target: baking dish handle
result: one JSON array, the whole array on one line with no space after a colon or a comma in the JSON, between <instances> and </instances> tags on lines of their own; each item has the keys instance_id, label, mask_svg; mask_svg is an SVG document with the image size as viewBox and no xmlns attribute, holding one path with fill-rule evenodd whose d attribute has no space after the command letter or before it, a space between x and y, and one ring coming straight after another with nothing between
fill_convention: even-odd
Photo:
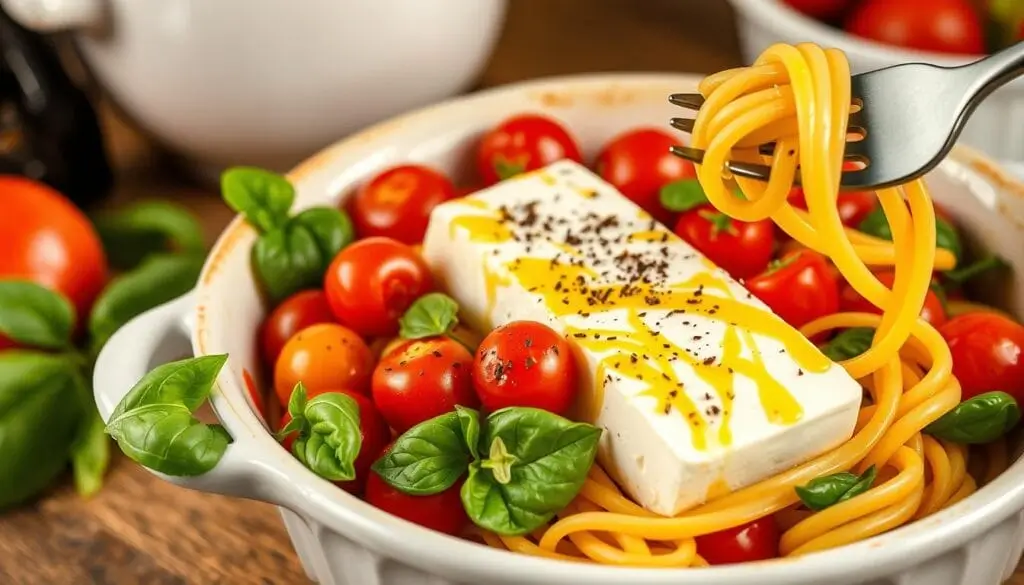
<instances>
[{"instance_id":1,"label":"baking dish handle","mask_svg":"<svg viewBox=\"0 0 1024 585\"><path fill-rule=\"evenodd\" d=\"M140 315L118 330L105 345L97 359L94 371L94 397L101 417L107 422L117 404L144 375L156 366L191 355L190 330L188 320L194 312L195 302L194 292L185 295ZM260 471L263 467L248 447L236 441L228 446L222 458L212 470L200 476L188 477L169 476L149 470L166 481L191 489L267 501L274 501L273 482L267 480Z\"/></svg>"}]
</instances>

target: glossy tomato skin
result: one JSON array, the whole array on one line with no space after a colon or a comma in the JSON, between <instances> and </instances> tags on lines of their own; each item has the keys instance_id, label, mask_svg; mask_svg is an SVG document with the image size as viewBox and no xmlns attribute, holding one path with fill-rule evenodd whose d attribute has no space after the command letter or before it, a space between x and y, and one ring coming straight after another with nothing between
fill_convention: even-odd
<instances>
[{"instance_id":1,"label":"glossy tomato skin","mask_svg":"<svg viewBox=\"0 0 1024 585\"><path fill-rule=\"evenodd\" d=\"M460 479L453 485L440 493L426 496L416 496L404 494L389 485L376 473L371 471L366 485L365 496L366 501L377 508L410 522L450 535L458 535L466 525L468 521L461 499L460 492L464 479ZM389 444L378 456L383 457L390 448Z\"/></svg>"},{"instance_id":2,"label":"glossy tomato skin","mask_svg":"<svg viewBox=\"0 0 1024 585\"><path fill-rule=\"evenodd\" d=\"M811 250L805 249L792 252L782 257L777 265L746 281L747 290L763 301L777 314L791 326L798 328L818 318L839 312L839 284L825 257Z\"/></svg>"},{"instance_id":3,"label":"glossy tomato skin","mask_svg":"<svg viewBox=\"0 0 1024 585\"><path fill-rule=\"evenodd\" d=\"M105 285L108 275L108 265L101 242L88 218L66 198L48 186L29 179L15 176L0 175L0 197L3 203L0 213L0 279L22 279L34 282L64 295L75 307L77 324L85 323L92 304Z\"/></svg>"},{"instance_id":4,"label":"glossy tomato skin","mask_svg":"<svg viewBox=\"0 0 1024 585\"><path fill-rule=\"evenodd\" d=\"M926 3L919 0L866 0L857 5L846 21L845 28L847 32L880 42L907 48L945 53L978 55L985 52L984 27L981 19L968 0L930 0Z\"/></svg>"},{"instance_id":5,"label":"glossy tomato skin","mask_svg":"<svg viewBox=\"0 0 1024 585\"><path fill-rule=\"evenodd\" d=\"M410 340L384 355L374 371L372 385L373 398L385 419L399 434L421 422L452 411L458 405L476 408L479 404L472 387L471 374L473 355L459 343L446 337L439 337L421 340Z\"/></svg>"},{"instance_id":6,"label":"glossy tomato skin","mask_svg":"<svg viewBox=\"0 0 1024 585\"><path fill-rule=\"evenodd\" d=\"M764 271L772 258L774 243L774 224L768 219L751 222L745 222L733 220L715 210L711 205L704 205L683 213L679 218L674 229L675 233L703 254L714 263L738 279L750 278Z\"/></svg>"},{"instance_id":7,"label":"glossy tomato skin","mask_svg":"<svg viewBox=\"0 0 1024 585\"><path fill-rule=\"evenodd\" d=\"M376 237L357 241L341 251L332 262L325 275L325 289L330 307L336 318L364 337L390 336L398 331L400 317L415 300L432 289L433 283L430 271L420 255L410 246L390 238Z\"/></svg>"},{"instance_id":8,"label":"glossy tomato skin","mask_svg":"<svg viewBox=\"0 0 1024 585\"><path fill-rule=\"evenodd\" d=\"M309 393L320 392L341 388L368 395L374 363L373 355L364 341L351 329L336 323L314 325L302 330L290 339L283 348L274 368L274 385L280 404L286 408L295 385L301 380Z\"/></svg>"},{"instance_id":9,"label":"glossy tomato skin","mask_svg":"<svg viewBox=\"0 0 1024 585\"><path fill-rule=\"evenodd\" d=\"M839 215L844 226L852 228L856 228L860 223L878 204L877 197L871 192L842 192L838 195L836 203ZM786 199L793 206L806 211L807 206L803 189L799 187L794 187Z\"/></svg>"},{"instance_id":10,"label":"glossy tomato skin","mask_svg":"<svg viewBox=\"0 0 1024 585\"><path fill-rule=\"evenodd\" d=\"M330 309L326 295L322 290L308 290L298 292L287 298L274 308L261 325L259 333L261 350L267 363L275 364L286 342L301 330L316 324L336 322L336 319Z\"/></svg>"},{"instance_id":11,"label":"glossy tomato skin","mask_svg":"<svg viewBox=\"0 0 1024 585\"><path fill-rule=\"evenodd\" d=\"M572 406L577 393L579 380L577 365L570 345L562 336L542 323L527 321L515 321L492 330L479 345L473 365L473 385L485 409L492 412L501 408L513 406L533 407L562 415Z\"/></svg>"},{"instance_id":12,"label":"glossy tomato skin","mask_svg":"<svg viewBox=\"0 0 1024 585\"><path fill-rule=\"evenodd\" d=\"M840 16L855 2L852 0L784 0L784 2L796 10L810 17L821 20L830 20Z\"/></svg>"},{"instance_id":13,"label":"glossy tomato skin","mask_svg":"<svg viewBox=\"0 0 1024 585\"><path fill-rule=\"evenodd\" d=\"M362 185L350 202L348 207L357 234L361 238L382 236L391 238L407 244L415 244L422 241L426 231L430 213L437 205L457 196L456 188L446 176L436 170L420 165L401 165L386 170Z\"/></svg>"},{"instance_id":14,"label":"glossy tomato skin","mask_svg":"<svg viewBox=\"0 0 1024 585\"><path fill-rule=\"evenodd\" d=\"M666 184L677 180L697 177L693 164L671 153L670 147L679 143L671 134L654 128L640 128L617 136L604 146L596 160L596 170L599 175L615 187L626 197L638 205L663 224L669 225L674 214L662 206L660 200L660 190Z\"/></svg>"},{"instance_id":15,"label":"glossy tomato skin","mask_svg":"<svg viewBox=\"0 0 1024 585\"><path fill-rule=\"evenodd\" d=\"M981 393L998 390L1011 394L1020 402L1024 402L1024 326L1002 316L989 313L978 312L964 314L951 319L939 330L949 345L953 361L953 373L958 379L962 388L962 401Z\"/></svg>"},{"instance_id":16,"label":"glossy tomato skin","mask_svg":"<svg viewBox=\"0 0 1024 585\"><path fill-rule=\"evenodd\" d=\"M478 171L485 186L492 185L512 175L542 168L558 160L566 159L583 162L578 144L569 132L558 122L548 117L536 114L522 114L507 119L485 134L478 148L477 161Z\"/></svg>"},{"instance_id":17,"label":"glossy tomato skin","mask_svg":"<svg viewBox=\"0 0 1024 585\"><path fill-rule=\"evenodd\" d=\"M862 312L880 314L882 312L853 289L849 283L844 283L841 288L840 295L840 312ZM947 320L945 309L942 302L933 290L929 290L926 297L920 316L934 327L941 327ZM891 289L895 278L895 273L887 270L876 273L876 276L883 285Z\"/></svg>"},{"instance_id":18,"label":"glossy tomato skin","mask_svg":"<svg viewBox=\"0 0 1024 585\"><path fill-rule=\"evenodd\" d=\"M712 565L730 564L770 559L778 556L779 530L773 515L731 529L696 537L697 553Z\"/></svg>"}]
</instances>

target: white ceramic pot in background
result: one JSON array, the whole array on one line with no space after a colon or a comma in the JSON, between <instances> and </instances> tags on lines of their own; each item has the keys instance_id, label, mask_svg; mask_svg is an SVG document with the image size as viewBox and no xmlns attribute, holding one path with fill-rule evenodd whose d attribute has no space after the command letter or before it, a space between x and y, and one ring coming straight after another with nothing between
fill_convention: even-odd
<instances>
[{"instance_id":1,"label":"white ceramic pot in background","mask_svg":"<svg viewBox=\"0 0 1024 585\"><path fill-rule=\"evenodd\" d=\"M395 114L449 97L468 88L484 65L501 30L507 0L0 0L0 5L21 24L39 31L71 30L82 57L100 85L135 122L176 153L208 165L253 164L284 170L343 135Z\"/></svg>"},{"instance_id":2,"label":"white ceramic pot in background","mask_svg":"<svg viewBox=\"0 0 1024 585\"><path fill-rule=\"evenodd\" d=\"M196 478L166 478L188 488L268 501L281 507L294 545L308 574L324 585L996 585L1014 570L1024 541L1024 461L1015 461L1008 471L970 497L919 522L853 545L782 561L696 569L638 569L563 562L505 552L437 533L384 513L311 473L275 441L253 408L242 380L243 370L260 371L253 338L265 313L250 267L250 250L257 234L239 219L228 227L211 252L195 292L137 318L112 337L97 360L94 386L99 412L106 418L132 385L151 367L185 355L230 354L211 399L214 410L234 440L212 472ZM578 137L588 161L612 135L642 125L663 125L679 110L666 101L670 93L695 91L697 78L686 75L596 75L552 79L503 87L434 106L381 124L343 141L308 160L288 175L297 189L297 208L338 203L351 189L386 166L405 161L424 162L455 175L465 166L482 131L515 112L535 111L558 118ZM992 162L959 148L928 179L934 197L950 210L975 243L1003 254L1018 275L1024 274L1024 185L1003 174ZM1016 278L1005 306L1019 316L1024 314L1024 288Z\"/></svg>"},{"instance_id":3,"label":"white ceramic pot in background","mask_svg":"<svg viewBox=\"0 0 1024 585\"><path fill-rule=\"evenodd\" d=\"M788 43L810 42L826 47L842 49L849 59L854 72L863 72L909 62L925 62L943 66L961 65L974 59L931 52L904 49L851 35L810 18L794 10L780 0L730 0L737 13L738 30L745 62L751 62L764 50L773 44L781 42ZM988 97L973 114L960 139L961 143L975 147L998 159L1024 162L1024 79L1018 79ZM921 3L922 10L927 10L927 3Z\"/></svg>"}]
</instances>

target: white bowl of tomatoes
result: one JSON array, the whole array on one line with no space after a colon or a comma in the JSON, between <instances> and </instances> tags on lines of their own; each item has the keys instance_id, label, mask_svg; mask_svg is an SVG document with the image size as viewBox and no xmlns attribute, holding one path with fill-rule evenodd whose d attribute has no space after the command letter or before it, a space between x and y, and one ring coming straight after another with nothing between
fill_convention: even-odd
<instances>
[{"instance_id":1,"label":"white bowl of tomatoes","mask_svg":"<svg viewBox=\"0 0 1024 585\"><path fill-rule=\"evenodd\" d=\"M713 566L702 568L643 568L571 562L490 548L478 540L479 511L466 508L454 480L433 495L413 495L393 488L396 445L441 446L447 430L458 427L465 436L481 432L465 409L478 408L490 417L529 407L532 423L523 426L526 440L541 427L567 429L568 405L576 399L571 343L541 323L519 322L480 332L459 323L417 250L431 207L473 189L565 157L583 162L735 276L793 325L844 308L861 309L825 259L782 240L769 225L725 221L709 207L679 191L692 188L692 167L666 153L678 137L659 128L674 112L667 95L696 89L696 76L619 74L557 78L498 88L403 116L334 145L283 177L255 169L236 169L224 176L224 197L242 212L217 241L194 292L137 318L113 336L96 363L96 402L105 420L118 419L115 437L129 456L184 487L270 502L280 507L293 544L309 577L325 585L348 583L703 585L853 585L870 582L988 585L1012 573L1024 542L1024 463L1017 462L974 494L927 519L854 544L776 562L779 536L772 517L758 525L697 537L697 552ZM1024 327L1007 315L1024 315L1024 291L1013 274L1024 270L1024 187L979 154L960 148L926 179L954 238L940 241L977 269L991 268L977 284L986 293L969 301L951 274L940 275L924 316L948 334L965 393L995 385L1024 399ZM872 198L864 195L841 204L844 222L872 230ZM207 425L187 415L208 397L221 426ZM430 431L431 441L409 441L410 428ZM155 415L167 416L149 432L138 432ZM488 460L501 465L509 456L500 448ZM985 249L1000 254L1001 262L989 262Z\"/></svg>"},{"instance_id":2,"label":"white bowl of tomatoes","mask_svg":"<svg viewBox=\"0 0 1024 585\"><path fill-rule=\"evenodd\" d=\"M945 66L957 66L973 61L1024 38L1024 4L1000 0L730 0L737 11L737 20L743 54L746 60L753 60L767 47L778 42L790 43L809 42L844 50L855 73L910 62L925 62ZM960 140L1000 160L1024 161L1024 134L1004 129L1024 127L1024 81L1018 80L993 93L974 113Z\"/></svg>"}]
</instances>

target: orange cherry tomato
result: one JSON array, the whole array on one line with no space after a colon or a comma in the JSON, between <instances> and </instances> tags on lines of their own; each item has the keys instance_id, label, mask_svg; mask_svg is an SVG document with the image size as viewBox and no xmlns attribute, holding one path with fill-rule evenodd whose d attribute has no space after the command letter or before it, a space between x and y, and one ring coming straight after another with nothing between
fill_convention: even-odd
<instances>
[{"instance_id":1,"label":"orange cherry tomato","mask_svg":"<svg viewBox=\"0 0 1024 585\"><path fill-rule=\"evenodd\" d=\"M290 339L283 348L274 368L274 386L281 405L286 406L296 384L301 380L309 393L331 390L340 388L365 394L369 394L369 386L374 364L374 358L366 343L352 330L339 324L317 324L302 330Z\"/></svg>"},{"instance_id":2,"label":"orange cherry tomato","mask_svg":"<svg viewBox=\"0 0 1024 585\"><path fill-rule=\"evenodd\" d=\"M321 290L308 290L298 292L282 301L266 318L259 329L260 344L264 359L270 364L275 364L282 349L289 339L299 331L315 324L336 322L328 304L326 294Z\"/></svg>"},{"instance_id":3,"label":"orange cherry tomato","mask_svg":"<svg viewBox=\"0 0 1024 585\"><path fill-rule=\"evenodd\" d=\"M457 190L448 178L436 170L420 165L401 165L384 171L363 185L357 192L349 204L349 209L356 231L360 238L381 236L391 238L407 244L414 244L423 240L431 212L437 205L457 196Z\"/></svg>"}]
</instances>

